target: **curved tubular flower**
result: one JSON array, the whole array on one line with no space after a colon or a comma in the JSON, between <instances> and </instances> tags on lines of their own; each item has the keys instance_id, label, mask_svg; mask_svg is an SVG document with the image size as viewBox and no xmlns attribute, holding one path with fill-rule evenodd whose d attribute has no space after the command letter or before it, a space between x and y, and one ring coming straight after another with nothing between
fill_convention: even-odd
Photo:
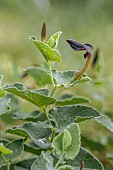
<instances>
[{"instance_id":1,"label":"curved tubular flower","mask_svg":"<svg viewBox=\"0 0 113 170\"><path fill-rule=\"evenodd\" d=\"M93 57L93 49L92 45L88 44L83 44L74 40L69 39L67 40L66 40L72 48L76 51L80 51L84 50L87 52L84 54L84 58L87 58L87 60L83 68L79 71L75 73L76 80L77 79L81 78L81 77L85 72L90 64Z\"/></svg>"}]
</instances>

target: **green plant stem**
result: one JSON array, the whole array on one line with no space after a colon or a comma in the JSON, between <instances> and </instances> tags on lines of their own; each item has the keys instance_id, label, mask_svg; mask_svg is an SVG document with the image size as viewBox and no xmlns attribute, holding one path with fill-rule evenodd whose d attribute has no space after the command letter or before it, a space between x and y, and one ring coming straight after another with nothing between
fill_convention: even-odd
<instances>
[{"instance_id":1,"label":"green plant stem","mask_svg":"<svg viewBox=\"0 0 113 170\"><path fill-rule=\"evenodd\" d=\"M46 117L50 125L52 126L52 125L47 112L46 111L46 107L44 107L43 110Z\"/></svg>"},{"instance_id":2,"label":"green plant stem","mask_svg":"<svg viewBox=\"0 0 113 170\"><path fill-rule=\"evenodd\" d=\"M52 91L50 97L52 97L56 89L56 86L55 86Z\"/></svg>"},{"instance_id":3,"label":"green plant stem","mask_svg":"<svg viewBox=\"0 0 113 170\"><path fill-rule=\"evenodd\" d=\"M63 151L58 161L55 166L56 169L58 167L60 163L63 158L65 152Z\"/></svg>"},{"instance_id":4,"label":"green plant stem","mask_svg":"<svg viewBox=\"0 0 113 170\"><path fill-rule=\"evenodd\" d=\"M51 82L53 86L54 90L55 88L55 86L52 74L51 61L49 61L47 62L49 69Z\"/></svg>"},{"instance_id":5,"label":"green plant stem","mask_svg":"<svg viewBox=\"0 0 113 170\"><path fill-rule=\"evenodd\" d=\"M51 142L52 142L54 138L56 133L55 129L52 129L52 133Z\"/></svg>"},{"instance_id":6,"label":"green plant stem","mask_svg":"<svg viewBox=\"0 0 113 170\"><path fill-rule=\"evenodd\" d=\"M2 154L1 155L7 167L7 170L9 170L10 166L10 162L6 160L5 156Z\"/></svg>"}]
</instances>

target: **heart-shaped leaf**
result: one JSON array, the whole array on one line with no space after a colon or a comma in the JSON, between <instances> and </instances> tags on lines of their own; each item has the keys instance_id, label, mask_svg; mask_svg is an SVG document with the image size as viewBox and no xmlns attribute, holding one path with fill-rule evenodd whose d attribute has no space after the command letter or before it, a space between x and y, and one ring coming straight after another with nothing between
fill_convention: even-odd
<instances>
[{"instance_id":1,"label":"heart-shaped leaf","mask_svg":"<svg viewBox=\"0 0 113 170\"><path fill-rule=\"evenodd\" d=\"M71 136L68 130L66 128L65 130L57 135L54 139L52 143L53 150L56 154L60 156L61 154L66 152L67 150L67 149L71 143L71 139L72 141Z\"/></svg>"}]
</instances>

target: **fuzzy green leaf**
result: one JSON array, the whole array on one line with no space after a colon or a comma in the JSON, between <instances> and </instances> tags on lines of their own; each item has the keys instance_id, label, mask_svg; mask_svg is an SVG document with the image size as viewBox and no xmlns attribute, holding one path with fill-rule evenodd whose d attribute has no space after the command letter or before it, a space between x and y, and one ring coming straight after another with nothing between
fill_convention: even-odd
<instances>
[{"instance_id":1,"label":"fuzzy green leaf","mask_svg":"<svg viewBox=\"0 0 113 170\"><path fill-rule=\"evenodd\" d=\"M66 71L61 71L53 70L53 76L55 80L54 80L56 85L59 87L59 86L63 86L67 88L73 86L78 85L76 84L84 83L91 80L85 73L79 80L76 80L74 77L74 76L76 72L77 71L72 70Z\"/></svg>"},{"instance_id":2,"label":"fuzzy green leaf","mask_svg":"<svg viewBox=\"0 0 113 170\"><path fill-rule=\"evenodd\" d=\"M10 142L5 146L8 148L11 150L12 150L12 154L8 155L7 155L4 157L8 160L12 160L16 158L21 155L22 151L24 150L24 146L23 141L22 139L17 139L19 140L15 140Z\"/></svg>"},{"instance_id":3,"label":"fuzzy green leaf","mask_svg":"<svg viewBox=\"0 0 113 170\"><path fill-rule=\"evenodd\" d=\"M80 130L78 124L74 123L70 125L69 126L67 129L68 130L70 134L72 139L71 144L67 149L65 154L65 158L68 159L74 159L78 153L79 152L81 143L80 138Z\"/></svg>"},{"instance_id":4,"label":"fuzzy green leaf","mask_svg":"<svg viewBox=\"0 0 113 170\"><path fill-rule=\"evenodd\" d=\"M57 155L61 155L62 151L63 151L62 146L62 142L64 134L64 132L62 132L58 134L54 139L52 143L52 146L54 151Z\"/></svg>"},{"instance_id":5,"label":"fuzzy green leaf","mask_svg":"<svg viewBox=\"0 0 113 170\"><path fill-rule=\"evenodd\" d=\"M48 158L43 152L33 163L31 167L31 170L55 170L52 166L51 168L52 162L52 156L51 158L50 154Z\"/></svg>"},{"instance_id":6,"label":"fuzzy green leaf","mask_svg":"<svg viewBox=\"0 0 113 170\"><path fill-rule=\"evenodd\" d=\"M64 154L71 143L71 136L68 130L65 129L65 130L57 135L54 139L52 143L52 146L55 153L60 156L63 152Z\"/></svg>"},{"instance_id":7,"label":"fuzzy green leaf","mask_svg":"<svg viewBox=\"0 0 113 170\"><path fill-rule=\"evenodd\" d=\"M31 138L34 142L36 144L40 146L40 145L46 147L46 144L42 141L39 140L42 139L49 137L50 133L51 135L51 130L46 126L46 122L39 122L35 123L33 122L29 122L24 124L23 125L17 126L11 129L6 130L6 133L9 133L21 136L27 138Z\"/></svg>"},{"instance_id":8,"label":"fuzzy green leaf","mask_svg":"<svg viewBox=\"0 0 113 170\"><path fill-rule=\"evenodd\" d=\"M62 71L64 72L60 71L53 70L53 76L58 87L59 86L64 86L68 84L70 82L74 75L75 71Z\"/></svg>"},{"instance_id":9,"label":"fuzzy green leaf","mask_svg":"<svg viewBox=\"0 0 113 170\"><path fill-rule=\"evenodd\" d=\"M68 165L65 165L60 167L59 166L58 170L74 170L74 168L73 167Z\"/></svg>"},{"instance_id":10,"label":"fuzzy green leaf","mask_svg":"<svg viewBox=\"0 0 113 170\"><path fill-rule=\"evenodd\" d=\"M19 119L29 121L35 122L40 121L45 121L46 119L45 115L43 115L45 114L39 111L34 111L30 113L24 113L16 112L13 114L13 118L15 119Z\"/></svg>"},{"instance_id":11,"label":"fuzzy green leaf","mask_svg":"<svg viewBox=\"0 0 113 170\"><path fill-rule=\"evenodd\" d=\"M63 141L62 139L62 146L64 152L65 150L67 154L68 147L72 144L72 135L71 137L70 133L66 128L64 131Z\"/></svg>"},{"instance_id":12,"label":"fuzzy green leaf","mask_svg":"<svg viewBox=\"0 0 113 170\"><path fill-rule=\"evenodd\" d=\"M56 50L49 47L49 45L43 42L36 39L36 37L30 37L31 40L32 38L32 40L42 54L45 58L47 62L50 61L60 62L61 61L61 57L60 53Z\"/></svg>"},{"instance_id":13,"label":"fuzzy green leaf","mask_svg":"<svg viewBox=\"0 0 113 170\"><path fill-rule=\"evenodd\" d=\"M4 155L8 154L12 154L12 150L11 150L6 147L1 143L0 144L0 153Z\"/></svg>"},{"instance_id":14,"label":"fuzzy green leaf","mask_svg":"<svg viewBox=\"0 0 113 170\"><path fill-rule=\"evenodd\" d=\"M102 115L102 113L100 118L96 118L95 120L100 123L104 126L109 130L112 132L113 132L113 123L110 118L106 115Z\"/></svg>"},{"instance_id":15,"label":"fuzzy green leaf","mask_svg":"<svg viewBox=\"0 0 113 170\"><path fill-rule=\"evenodd\" d=\"M4 88L0 87L0 98L5 96L6 95L6 91L2 89Z\"/></svg>"},{"instance_id":16,"label":"fuzzy green leaf","mask_svg":"<svg viewBox=\"0 0 113 170\"><path fill-rule=\"evenodd\" d=\"M9 105L10 101L10 98L4 97L2 98L0 98L0 115L3 114L10 112L10 110L11 110Z\"/></svg>"},{"instance_id":17,"label":"fuzzy green leaf","mask_svg":"<svg viewBox=\"0 0 113 170\"><path fill-rule=\"evenodd\" d=\"M100 161L93 155L88 151L86 149L82 148L81 148L78 154L75 159L71 160L65 160L66 164L70 165L71 166L75 168L73 169L78 169L76 170L80 169L81 165L81 162L84 161L84 168L82 169L87 170L92 170L90 169L97 170L104 170L104 168Z\"/></svg>"},{"instance_id":18,"label":"fuzzy green leaf","mask_svg":"<svg viewBox=\"0 0 113 170\"><path fill-rule=\"evenodd\" d=\"M57 48L58 43L60 36L62 32L60 31L58 32L57 32L50 37L50 38L47 42L47 43L49 46L49 47L53 48Z\"/></svg>"},{"instance_id":19,"label":"fuzzy green leaf","mask_svg":"<svg viewBox=\"0 0 113 170\"><path fill-rule=\"evenodd\" d=\"M15 83L13 84L9 84L5 86L4 85L4 90L5 90L18 96L34 104L39 107L41 107L49 105L55 103L55 99L47 96L41 93L45 93L45 89L41 90L43 89L39 90L31 90L27 88L27 87L20 83ZM46 90L48 91L47 88Z\"/></svg>"},{"instance_id":20,"label":"fuzzy green leaf","mask_svg":"<svg viewBox=\"0 0 113 170\"><path fill-rule=\"evenodd\" d=\"M0 155L0 168L5 165L5 163L1 154Z\"/></svg>"},{"instance_id":21,"label":"fuzzy green leaf","mask_svg":"<svg viewBox=\"0 0 113 170\"><path fill-rule=\"evenodd\" d=\"M72 105L76 104L89 103L89 100L87 98L83 97L76 96L72 96L72 97L61 100L61 99L56 101L55 105L58 106Z\"/></svg>"},{"instance_id":22,"label":"fuzzy green leaf","mask_svg":"<svg viewBox=\"0 0 113 170\"><path fill-rule=\"evenodd\" d=\"M41 86L44 86L48 84L51 84L51 81L50 76L47 71L41 68L32 66L30 68L29 66L26 70L26 73L33 77L37 84Z\"/></svg>"},{"instance_id":23,"label":"fuzzy green leaf","mask_svg":"<svg viewBox=\"0 0 113 170\"><path fill-rule=\"evenodd\" d=\"M72 123L77 123L88 119L95 118L99 117L100 115L100 113L95 109L91 107L82 105L74 105L70 106L59 106L54 108L49 111L49 113L53 118L53 120L54 118L56 123L57 121L57 127L60 128L64 129L65 128Z\"/></svg>"},{"instance_id":24,"label":"fuzzy green leaf","mask_svg":"<svg viewBox=\"0 0 113 170\"><path fill-rule=\"evenodd\" d=\"M2 143L6 148L6 146L10 141L6 139L0 139L0 143Z\"/></svg>"},{"instance_id":25,"label":"fuzzy green leaf","mask_svg":"<svg viewBox=\"0 0 113 170\"><path fill-rule=\"evenodd\" d=\"M16 166L14 166L14 170L19 170L20 167L20 169L21 170L21 169L24 170L24 169L29 170L31 170L31 166L36 159L37 158L28 158L30 159L26 159L21 161L16 164ZM23 169L22 169L22 168L23 168Z\"/></svg>"}]
</instances>

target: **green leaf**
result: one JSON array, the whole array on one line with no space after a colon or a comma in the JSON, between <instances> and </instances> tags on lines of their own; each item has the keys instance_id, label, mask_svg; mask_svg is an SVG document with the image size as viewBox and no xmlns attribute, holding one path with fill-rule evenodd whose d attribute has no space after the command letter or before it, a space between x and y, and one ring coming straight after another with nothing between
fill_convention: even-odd
<instances>
[{"instance_id":1,"label":"green leaf","mask_svg":"<svg viewBox=\"0 0 113 170\"><path fill-rule=\"evenodd\" d=\"M78 83L81 84L79 83L84 83L92 80L91 79L90 77L89 77L85 74L79 81Z\"/></svg>"},{"instance_id":2,"label":"green leaf","mask_svg":"<svg viewBox=\"0 0 113 170\"><path fill-rule=\"evenodd\" d=\"M33 77L37 84L41 86L44 86L48 84L51 84L51 81L50 76L47 71L41 68L32 66L30 68L29 66L26 70L26 73Z\"/></svg>"},{"instance_id":3,"label":"green leaf","mask_svg":"<svg viewBox=\"0 0 113 170\"><path fill-rule=\"evenodd\" d=\"M67 129L65 129L64 132L63 140L62 141L62 145L63 151L66 151L67 152L68 147L71 145L72 137Z\"/></svg>"},{"instance_id":4,"label":"green leaf","mask_svg":"<svg viewBox=\"0 0 113 170\"><path fill-rule=\"evenodd\" d=\"M67 129L68 130L70 134L72 139L71 144L67 149L65 154L65 158L68 159L74 159L78 153L80 149L81 143L80 138L81 140L80 134L80 130L78 124L74 123L70 125Z\"/></svg>"},{"instance_id":5,"label":"green leaf","mask_svg":"<svg viewBox=\"0 0 113 170\"><path fill-rule=\"evenodd\" d=\"M76 72L75 70L63 71L61 71L53 70L53 78L56 80L54 80L56 85L59 87L60 86L64 86L66 88L70 88L68 87L74 86L81 83L84 83L91 80L85 73L79 80L76 80L74 77L74 76Z\"/></svg>"},{"instance_id":6,"label":"green leaf","mask_svg":"<svg viewBox=\"0 0 113 170\"><path fill-rule=\"evenodd\" d=\"M89 100L86 98L77 96L73 96L67 99L59 100L56 101L55 105L58 106L72 105L76 104L89 103Z\"/></svg>"},{"instance_id":7,"label":"green leaf","mask_svg":"<svg viewBox=\"0 0 113 170\"><path fill-rule=\"evenodd\" d=\"M19 166L14 166L14 170L29 170L31 169L27 169Z\"/></svg>"},{"instance_id":8,"label":"green leaf","mask_svg":"<svg viewBox=\"0 0 113 170\"><path fill-rule=\"evenodd\" d=\"M12 154L8 155L7 155L4 157L8 160L12 160L16 158L21 155L21 154L24 149L23 139L17 139L19 140L15 140L10 142L5 146L8 148L11 150L12 150Z\"/></svg>"},{"instance_id":9,"label":"green leaf","mask_svg":"<svg viewBox=\"0 0 113 170\"><path fill-rule=\"evenodd\" d=\"M52 74L53 72L53 78L54 78L57 85L58 86L65 86L70 82L74 75L75 71L62 71L64 72L60 71L53 70Z\"/></svg>"},{"instance_id":10,"label":"green leaf","mask_svg":"<svg viewBox=\"0 0 113 170\"><path fill-rule=\"evenodd\" d=\"M4 97L6 94L6 93L3 89L2 87L3 75L0 75L0 97Z\"/></svg>"},{"instance_id":11,"label":"green leaf","mask_svg":"<svg viewBox=\"0 0 113 170\"><path fill-rule=\"evenodd\" d=\"M15 83L13 84L9 84L5 86L4 85L4 90L5 90L18 96L21 97L21 98L26 100L34 104L39 107L41 107L49 105L55 103L55 99L50 97L48 97L42 94L43 90L45 94L45 90L44 89L42 90L43 89L39 90L31 90L27 89L27 87L20 83Z\"/></svg>"},{"instance_id":12,"label":"green leaf","mask_svg":"<svg viewBox=\"0 0 113 170\"><path fill-rule=\"evenodd\" d=\"M6 139L0 139L0 143L2 143L6 148L6 146L10 141Z\"/></svg>"},{"instance_id":13,"label":"green leaf","mask_svg":"<svg viewBox=\"0 0 113 170\"><path fill-rule=\"evenodd\" d=\"M48 158L43 152L33 163L31 167L31 170L55 170L52 166L51 168L52 164L52 156L51 158L50 154Z\"/></svg>"},{"instance_id":14,"label":"green leaf","mask_svg":"<svg viewBox=\"0 0 113 170\"><path fill-rule=\"evenodd\" d=\"M65 129L65 130L57 135L54 139L52 143L53 150L56 154L60 156L61 154L66 152L67 149L71 143L71 136L68 130Z\"/></svg>"},{"instance_id":15,"label":"green leaf","mask_svg":"<svg viewBox=\"0 0 113 170\"><path fill-rule=\"evenodd\" d=\"M0 153L4 155L8 154L12 154L12 150L11 150L6 147L1 143L0 144Z\"/></svg>"},{"instance_id":16,"label":"green leaf","mask_svg":"<svg viewBox=\"0 0 113 170\"><path fill-rule=\"evenodd\" d=\"M15 119L19 119L29 121L35 122L40 121L45 121L46 119L45 115L43 115L45 114L39 111L34 111L30 113L24 113L16 112L13 114L13 118Z\"/></svg>"},{"instance_id":17,"label":"green leaf","mask_svg":"<svg viewBox=\"0 0 113 170\"><path fill-rule=\"evenodd\" d=\"M58 32L57 32L50 37L50 38L47 42L47 43L49 46L49 47L53 48L57 48L58 43L60 36L62 32L60 31Z\"/></svg>"},{"instance_id":18,"label":"green leaf","mask_svg":"<svg viewBox=\"0 0 113 170\"><path fill-rule=\"evenodd\" d=\"M5 96L6 95L6 91L2 89L4 88L0 87L0 98Z\"/></svg>"},{"instance_id":19,"label":"green leaf","mask_svg":"<svg viewBox=\"0 0 113 170\"><path fill-rule=\"evenodd\" d=\"M24 145L24 151L27 152L37 155L41 155L41 152L44 151L44 148L42 148L36 145L34 148L35 143L34 145L33 141L31 144ZM37 146L37 147L36 148L36 146Z\"/></svg>"},{"instance_id":20,"label":"green leaf","mask_svg":"<svg viewBox=\"0 0 113 170\"><path fill-rule=\"evenodd\" d=\"M4 97L5 98L0 98L0 115L10 112L10 108L9 104L10 102L10 98Z\"/></svg>"},{"instance_id":21,"label":"green leaf","mask_svg":"<svg viewBox=\"0 0 113 170\"><path fill-rule=\"evenodd\" d=\"M62 147L62 143L64 134L64 130L63 132L59 133L54 139L52 143L53 150L57 155L61 155L62 151L63 151Z\"/></svg>"},{"instance_id":22,"label":"green leaf","mask_svg":"<svg viewBox=\"0 0 113 170\"><path fill-rule=\"evenodd\" d=\"M81 165L81 162L84 161L84 168L82 169L86 170L84 169L88 170L92 170L90 169L97 170L104 170L104 168L100 161L93 155L88 151L86 149L82 148L81 148L78 154L75 159L71 160L65 160L66 164L70 165L71 166L75 168L73 169L78 169L76 168L80 169Z\"/></svg>"},{"instance_id":23,"label":"green leaf","mask_svg":"<svg viewBox=\"0 0 113 170\"><path fill-rule=\"evenodd\" d=\"M15 167L15 170L19 170L17 168L24 168L28 170L31 170L31 166L36 159L37 158L28 158L30 159L26 159L21 161L16 164L17 167ZM22 169L20 169L20 170L21 170Z\"/></svg>"},{"instance_id":24,"label":"green leaf","mask_svg":"<svg viewBox=\"0 0 113 170\"><path fill-rule=\"evenodd\" d=\"M0 168L5 165L5 163L1 154L0 155Z\"/></svg>"},{"instance_id":25,"label":"green leaf","mask_svg":"<svg viewBox=\"0 0 113 170\"><path fill-rule=\"evenodd\" d=\"M47 126L46 122L39 122L35 123L33 122L29 122L22 125L18 126L17 126L11 129L6 130L6 133L9 133L21 136L26 138L30 138L34 141L35 145L36 143L39 147L40 145L44 147L48 146L48 144L44 143L44 141L39 140L41 139L48 138L51 133L51 131Z\"/></svg>"},{"instance_id":26,"label":"green leaf","mask_svg":"<svg viewBox=\"0 0 113 170\"><path fill-rule=\"evenodd\" d=\"M111 120L107 115L102 115L101 113L101 117L95 119L96 121L100 123L104 126L109 130L112 132L113 132L113 122Z\"/></svg>"},{"instance_id":27,"label":"green leaf","mask_svg":"<svg viewBox=\"0 0 113 170\"><path fill-rule=\"evenodd\" d=\"M65 128L72 123L77 123L88 119L95 118L99 117L100 115L100 113L95 109L91 107L82 105L74 105L70 106L59 106L54 108L49 111L49 113L53 118L53 120L54 118L56 123L57 121L57 127L61 129L64 129Z\"/></svg>"},{"instance_id":28,"label":"green leaf","mask_svg":"<svg viewBox=\"0 0 113 170\"><path fill-rule=\"evenodd\" d=\"M16 98L18 97L10 93L9 95L9 92L6 96L6 98L9 98L10 99L10 103L11 113L13 113L18 110L20 110L20 103L18 99Z\"/></svg>"},{"instance_id":29,"label":"green leaf","mask_svg":"<svg viewBox=\"0 0 113 170\"><path fill-rule=\"evenodd\" d=\"M59 166L58 170L74 170L74 168L73 167L68 165L65 165L60 167Z\"/></svg>"},{"instance_id":30,"label":"green leaf","mask_svg":"<svg viewBox=\"0 0 113 170\"><path fill-rule=\"evenodd\" d=\"M45 58L47 62L50 61L60 62L61 61L61 57L60 53L56 50L49 47L48 44L45 43L36 39L35 37L30 37L31 40L32 38L32 40L42 54Z\"/></svg>"}]
</instances>

